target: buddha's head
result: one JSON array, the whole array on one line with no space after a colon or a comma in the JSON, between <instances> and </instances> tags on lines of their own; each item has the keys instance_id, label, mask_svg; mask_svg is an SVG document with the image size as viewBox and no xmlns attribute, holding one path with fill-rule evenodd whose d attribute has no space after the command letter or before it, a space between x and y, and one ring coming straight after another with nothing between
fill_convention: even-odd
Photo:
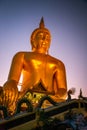
<instances>
[{"instance_id":1,"label":"buddha's head","mask_svg":"<svg viewBox=\"0 0 87 130\"><path fill-rule=\"evenodd\" d=\"M39 26L40 27L36 29L32 32L31 37L30 41L31 39L32 51L36 51L42 53L47 53L49 49L50 45L51 39L50 31L46 28L45 29L44 23L43 16L40 22Z\"/></svg>"}]
</instances>

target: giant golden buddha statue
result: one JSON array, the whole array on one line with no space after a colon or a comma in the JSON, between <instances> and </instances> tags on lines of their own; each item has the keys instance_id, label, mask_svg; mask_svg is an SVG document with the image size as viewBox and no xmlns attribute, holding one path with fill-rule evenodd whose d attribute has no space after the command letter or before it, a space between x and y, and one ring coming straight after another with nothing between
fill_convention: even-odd
<instances>
[{"instance_id":1,"label":"giant golden buddha statue","mask_svg":"<svg viewBox=\"0 0 87 130\"><path fill-rule=\"evenodd\" d=\"M66 99L67 93L67 89L66 76L65 67L62 61L53 57L48 54L50 45L51 39L50 31L46 28L45 27L43 18L42 18L39 25L39 28L35 29L31 35L31 40L30 38L32 49L32 51L30 52L18 52L13 58L9 74L7 82L4 84L3 89L3 95L2 93L3 100L3 104L7 105L9 111L12 111L18 99L23 97L28 91L32 92L43 93L51 96L52 99L57 102L61 101ZM18 91L18 85L21 74L23 75L22 86L21 84L21 89L22 90Z\"/></svg>"}]
</instances>

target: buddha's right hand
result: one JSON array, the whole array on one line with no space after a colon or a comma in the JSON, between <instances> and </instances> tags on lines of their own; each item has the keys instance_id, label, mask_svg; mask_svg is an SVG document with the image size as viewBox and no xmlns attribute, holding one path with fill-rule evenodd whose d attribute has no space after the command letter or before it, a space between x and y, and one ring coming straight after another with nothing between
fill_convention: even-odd
<instances>
[{"instance_id":1,"label":"buddha's right hand","mask_svg":"<svg viewBox=\"0 0 87 130\"><path fill-rule=\"evenodd\" d=\"M14 111L16 107L16 103L18 98L18 92L17 83L13 80L9 80L11 81L8 81L4 84L3 89L3 103L7 108L9 112L12 111Z\"/></svg>"}]
</instances>

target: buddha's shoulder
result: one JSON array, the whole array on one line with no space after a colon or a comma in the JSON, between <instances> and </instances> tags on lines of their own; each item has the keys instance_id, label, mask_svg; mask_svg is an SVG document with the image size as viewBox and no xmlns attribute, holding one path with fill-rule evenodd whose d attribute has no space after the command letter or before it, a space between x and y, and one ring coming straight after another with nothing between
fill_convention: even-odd
<instances>
[{"instance_id":1,"label":"buddha's shoulder","mask_svg":"<svg viewBox=\"0 0 87 130\"><path fill-rule=\"evenodd\" d=\"M62 61L59 59L49 55L48 58L49 56L50 61L59 66L65 66L63 62L64 61Z\"/></svg>"},{"instance_id":2,"label":"buddha's shoulder","mask_svg":"<svg viewBox=\"0 0 87 130\"><path fill-rule=\"evenodd\" d=\"M13 57L13 60L19 60L17 59L23 60L25 56L25 55L29 55L30 52L29 52L19 51L21 52L17 52Z\"/></svg>"},{"instance_id":3,"label":"buddha's shoulder","mask_svg":"<svg viewBox=\"0 0 87 130\"><path fill-rule=\"evenodd\" d=\"M37 55L35 53L31 52L26 52L28 51L24 52L26 51L20 51L22 52L18 52L14 55L13 59L21 59L19 60L29 59L37 57Z\"/></svg>"},{"instance_id":4,"label":"buddha's shoulder","mask_svg":"<svg viewBox=\"0 0 87 130\"><path fill-rule=\"evenodd\" d=\"M27 55L31 55L32 52L31 52L19 51L21 52L17 52L14 56L15 57L19 57Z\"/></svg>"}]
</instances>

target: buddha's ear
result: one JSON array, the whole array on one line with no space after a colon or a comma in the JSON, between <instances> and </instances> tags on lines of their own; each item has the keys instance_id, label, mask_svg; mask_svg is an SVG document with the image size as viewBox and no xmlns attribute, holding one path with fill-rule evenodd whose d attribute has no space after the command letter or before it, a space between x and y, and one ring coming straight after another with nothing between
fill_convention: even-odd
<instances>
[{"instance_id":1,"label":"buddha's ear","mask_svg":"<svg viewBox=\"0 0 87 130\"><path fill-rule=\"evenodd\" d=\"M31 45L32 47L33 52L37 47L36 42L34 40Z\"/></svg>"}]
</instances>

